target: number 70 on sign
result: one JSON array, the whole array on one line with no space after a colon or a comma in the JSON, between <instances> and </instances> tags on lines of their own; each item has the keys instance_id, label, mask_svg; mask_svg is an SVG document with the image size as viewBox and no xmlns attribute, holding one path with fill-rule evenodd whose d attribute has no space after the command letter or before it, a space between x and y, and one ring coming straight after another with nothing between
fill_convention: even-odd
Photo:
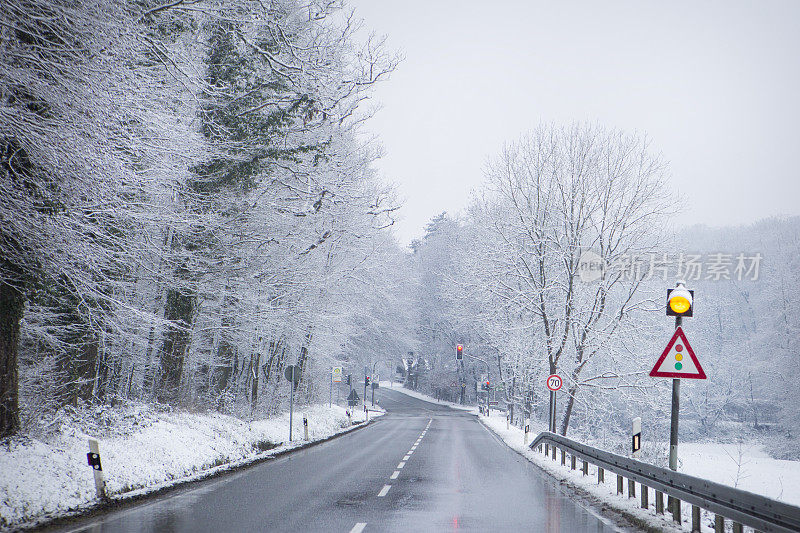
<instances>
[{"instance_id":1,"label":"number 70 on sign","mask_svg":"<svg viewBox=\"0 0 800 533\"><path fill-rule=\"evenodd\" d=\"M551 374L547 379L546 383L549 390L553 391L557 391L562 387L563 383L562 378L556 374Z\"/></svg>"}]
</instances>

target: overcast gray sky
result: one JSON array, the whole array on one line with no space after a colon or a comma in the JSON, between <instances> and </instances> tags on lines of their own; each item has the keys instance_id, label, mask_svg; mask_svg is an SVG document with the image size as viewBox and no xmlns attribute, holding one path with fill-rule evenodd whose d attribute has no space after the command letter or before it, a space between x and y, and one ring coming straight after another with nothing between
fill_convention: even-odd
<instances>
[{"instance_id":1,"label":"overcast gray sky","mask_svg":"<svg viewBox=\"0 0 800 533\"><path fill-rule=\"evenodd\" d=\"M442 211L456 213L466 206L471 191L480 186L485 158L498 152L502 143L543 122L568 123L577 119L647 134L671 164L672 184L687 200L683 222L728 225L780 214L800 213L800 1L690 2L598 1L576 2L504 1L418 1L350 0L367 27L387 36L390 47L402 51L406 57L394 75L377 89L376 98L384 106L368 127L380 136L387 155L377 164L384 176L397 184L405 204L396 232L402 244L421 236L427 220Z\"/></svg>"}]
</instances>

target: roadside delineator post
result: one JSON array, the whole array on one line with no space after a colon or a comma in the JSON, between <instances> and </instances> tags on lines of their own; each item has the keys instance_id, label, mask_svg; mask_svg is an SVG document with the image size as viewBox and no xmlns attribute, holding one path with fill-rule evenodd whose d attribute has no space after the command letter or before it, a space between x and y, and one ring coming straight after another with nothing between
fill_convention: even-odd
<instances>
[{"instance_id":1,"label":"roadside delineator post","mask_svg":"<svg viewBox=\"0 0 800 533\"><path fill-rule=\"evenodd\" d=\"M303 417L304 433L304 437L307 442L309 440L309 436L308 421L306 414L304 414Z\"/></svg>"},{"instance_id":2,"label":"roadside delineator post","mask_svg":"<svg viewBox=\"0 0 800 533\"><path fill-rule=\"evenodd\" d=\"M524 430L524 445L527 446L529 437L528 435L529 431L529 424L526 424Z\"/></svg>"},{"instance_id":3,"label":"roadside delineator post","mask_svg":"<svg viewBox=\"0 0 800 533\"><path fill-rule=\"evenodd\" d=\"M101 463L98 441L93 438L89 438L88 441L89 447L89 451L87 454L87 459L88 463L93 469L94 478L97 496L101 500L107 499L106 488L106 481L105 481Z\"/></svg>"}]
</instances>

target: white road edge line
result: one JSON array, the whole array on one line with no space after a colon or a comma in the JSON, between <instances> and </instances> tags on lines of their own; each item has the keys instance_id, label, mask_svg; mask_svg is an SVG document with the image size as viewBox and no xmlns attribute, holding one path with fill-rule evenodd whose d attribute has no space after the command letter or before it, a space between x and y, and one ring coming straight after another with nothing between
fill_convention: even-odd
<instances>
[{"instance_id":1,"label":"white road edge line","mask_svg":"<svg viewBox=\"0 0 800 533\"><path fill-rule=\"evenodd\" d=\"M400 462L397 467L397 469L401 469L405 466L405 462Z\"/></svg>"},{"instance_id":2,"label":"white road edge line","mask_svg":"<svg viewBox=\"0 0 800 533\"><path fill-rule=\"evenodd\" d=\"M388 492L391 487L391 485L384 485L380 492L378 493L378 497L384 497Z\"/></svg>"},{"instance_id":3,"label":"white road edge line","mask_svg":"<svg viewBox=\"0 0 800 533\"><path fill-rule=\"evenodd\" d=\"M393 473L390 477L390 479L395 480L399 475L399 470L397 470L393 472Z\"/></svg>"},{"instance_id":4,"label":"white road edge line","mask_svg":"<svg viewBox=\"0 0 800 533\"><path fill-rule=\"evenodd\" d=\"M366 523L356 523L354 527L350 530L350 533L361 533L364 529L366 527Z\"/></svg>"}]
</instances>

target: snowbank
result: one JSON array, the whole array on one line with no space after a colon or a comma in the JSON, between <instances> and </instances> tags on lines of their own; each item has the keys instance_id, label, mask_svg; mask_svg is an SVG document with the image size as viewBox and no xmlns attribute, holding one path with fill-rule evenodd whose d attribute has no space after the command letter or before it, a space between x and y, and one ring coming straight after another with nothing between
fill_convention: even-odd
<instances>
[{"instance_id":1,"label":"snowbank","mask_svg":"<svg viewBox=\"0 0 800 533\"><path fill-rule=\"evenodd\" d=\"M113 498L128 498L161 489L174 484L204 477L304 445L303 413L308 418L310 441L320 440L348 430L350 426L344 407L317 405L296 409L293 420L293 442L288 443L289 413L273 418L250 422L217 413L195 413L160 411L141 404L120 409L106 411L103 418L112 420L109 426L102 427L68 420L62 423L59 431L45 442L24 437L10 441L7 447L0 447L0 527L9 527L45 521L96 504L92 470L87 464L88 436L98 437L103 469L106 475L109 495ZM364 412L355 408L352 422L364 422ZM383 413L370 413L371 419Z\"/></svg>"},{"instance_id":2,"label":"snowbank","mask_svg":"<svg viewBox=\"0 0 800 533\"><path fill-rule=\"evenodd\" d=\"M794 505L800 505L800 461L790 461L771 459L763 452L763 448L732 445L685 443L679 445L679 455L681 462L681 472L722 483L779 500ZM650 510L639 508L639 486L637 486L637 498L627 498L627 482L623 495L616 495L616 475L607 472L603 484L597 484L597 468L590 464L588 477L582 474L579 461L577 470L573 471L560 465L560 454L557 461L547 458L541 453L530 449L524 443L524 431L513 426L507 429L505 416L493 416L489 418L481 416L480 420L511 447L558 479L583 490L612 507L655 527L668 531L691 531L691 505L682 505L683 517L682 528L663 515L656 515L654 508L655 503L651 491ZM702 510L702 531L713 532L713 515ZM544 424L532 424L529 442L541 431L546 430Z\"/></svg>"}]
</instances>

